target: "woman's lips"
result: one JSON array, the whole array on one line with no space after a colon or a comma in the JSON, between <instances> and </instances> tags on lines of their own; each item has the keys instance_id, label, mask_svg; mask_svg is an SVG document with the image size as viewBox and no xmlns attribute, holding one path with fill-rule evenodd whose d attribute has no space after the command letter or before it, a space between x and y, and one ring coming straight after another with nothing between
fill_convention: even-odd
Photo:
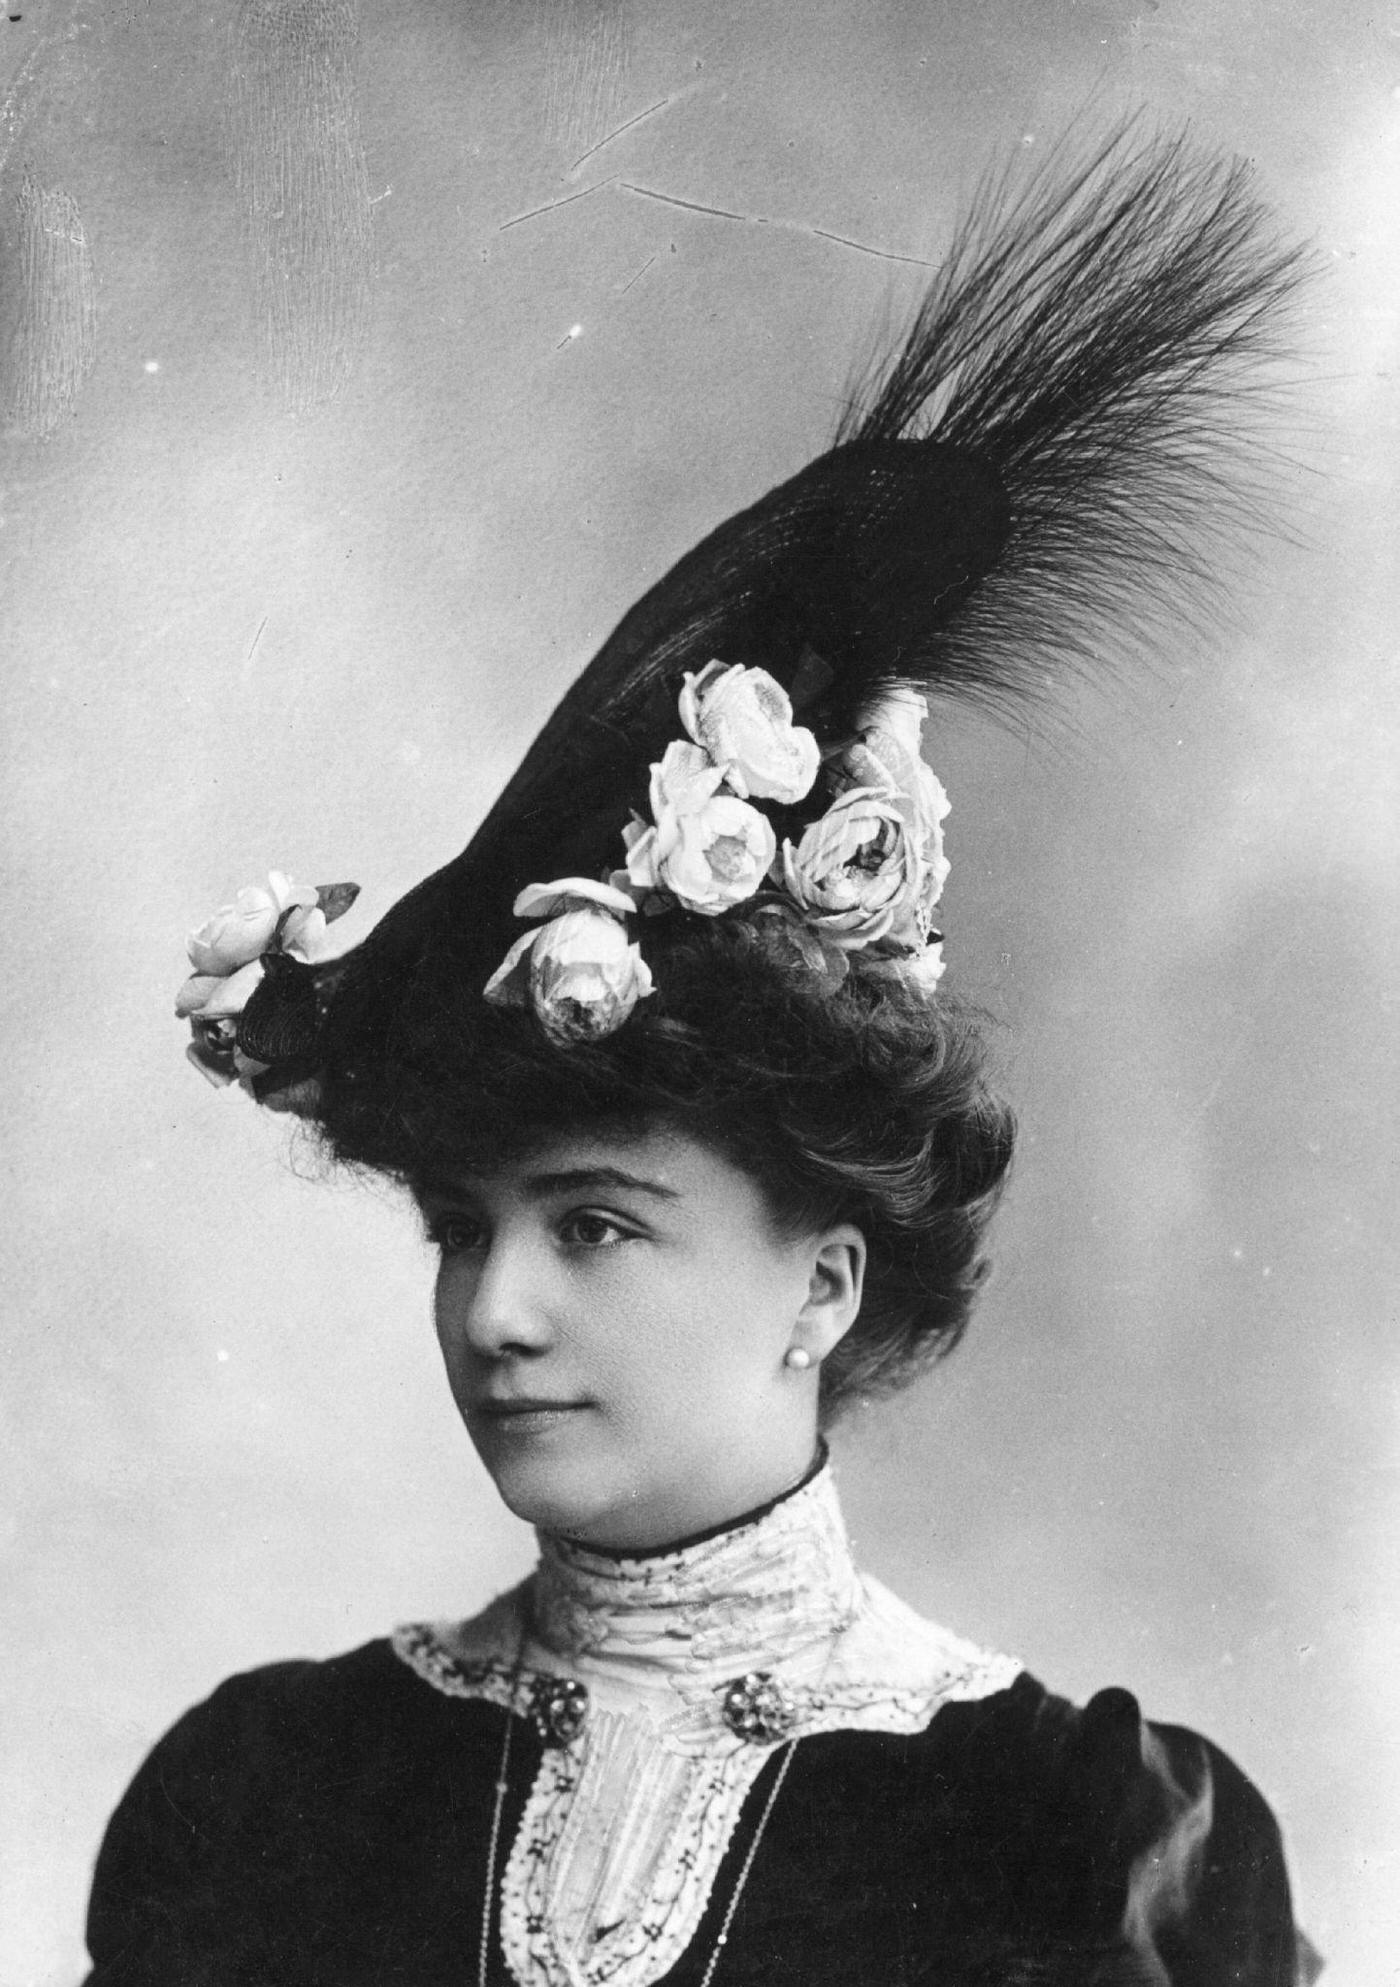
<instances>
[{"instance_id":1,"label":"woman's lips","mask_svg":"<svg viewBox=\"0 0 1400 1987\"><path fill-rule=\"evenodd\" d=\"M469 1418L508 1434L520 1436L541 1432L558 1425L570 1416L585 1410L591 1404L584 1401L565 1401L526 1397L504 1399L487 1399L476 1402L468 1411Z\"/></svg>"}]
</instances>

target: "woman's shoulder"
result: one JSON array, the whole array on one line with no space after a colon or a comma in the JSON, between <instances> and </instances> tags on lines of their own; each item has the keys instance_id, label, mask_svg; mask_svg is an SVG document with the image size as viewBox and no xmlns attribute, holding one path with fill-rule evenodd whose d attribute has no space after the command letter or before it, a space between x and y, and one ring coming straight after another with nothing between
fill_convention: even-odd
<instances>
[{"instance_id":1,"label":"woman's shoulder","mask_svg":"<svg viewBox=\"0 0 1400 1987\"><path fill-rule=\"evenodd\" d=\"M1268 1806L1241 1769L1212 1741L1191 1728L1148 1718L1131 1689L1106 1686L1081 1703L1059 1694L1023 1668L1007 1687L976 1698L945 1703L922 1737L929 1770L948 1792L961 1787L980 1803L1044 1821L1049 1807L1102 1842L1105 1831L1134 1852L1169 1832L1183 1842L1199 1842L1222 1804L1277 1835Z\"/></svg>"},{"instance_id":2,"label":"woman's shoulder","mask_svg":"<svg viewBox=\"0 0 1400 1987\"><path fill-rule=\"evenodd\" d=\"M443 1700L419 1687L385 1636L327 1658L282 1660L233 1674L183 1714L157 1743L143 1771L168 1781L172 1775L212 1792L216 1784L225 1798L232 1783L287 1786L343 1776L347 1766L370 1772L444 1741ZM453 1721L454 1740L460 1744L465 1730L461 1718Z\"/></svg>"},{"instance_id":3,"label":"woman's shoulder","mask_svg":"<svg viewBox=\"0 0 1400 1987\"><path fill-rule=\"evenodd\" d=\"M429 1916L436 1925L446 1873L460 1860L462 1816L480 1805L498 1746L483 1706L456 1703L421 1687L385 1638L322 1661L285 1661L235 1674L178 1719L147 1755L109 1822L95 1869L88 1923L94 1983L246 1982L311 1977L289 1959L312 1934L325 1939L342 1918L371 1928L404 1856L421 1850L421 1882L434 1900Z\"/></svg>"},{"instance_id":4,"label":"woman's shoulder","mask_svg":"<svg viewBox=\"0 0 1400 1987\"><path fill-rule=\"evenodd\" d=\"M1171 1979L1292 1981L1312 1978L1308 1960L1295 1954L1288 1881L1279 1826L1262 1794L1224 1750L1192 1728L1148 1716L1130 1689L1107 1686L1080 1703L1058 1692L1017 1661L950 1634L868 1580L872 1604L862 1645L851 1652L853 1665L908 1689L911 1706L922 1696L929 1713L893 1745L850 1730L826 1742L826 1790L835 1809L882 1816L885 1835L938 1870L940 1883L968 1891L968 1922L986 1922L1005 1894L1042 1941L1062 1922L1101 1926L1107 1939L1138 1939L1171 1959Z\"/></svg>"},{"instance_id":5,"label":"woman's shoulder","mask_svg":"<svg viewBox=\"0 0 1400 1987\"><path fill-rule=\"evenodd\" d=\"M274 1661L227 1675L206 1698L193 1705L180 1722L197 1724L246 1719L299 1722L340 1713L352 1715L369 1701L382 1706L392 1702L399 1666L394 1662L389 1638L380 1637L325 1658L290 1658Z\"/></svg>"},{"instance_id":6,"label":"woman's shoulder","mask_svg":"<svg viewBox=\"0 0 1400 1987\"><path fill-rule=\"evenodd\" d=\"M1001 1801L1025 1815L1050 1802L1101 1839L1107 1829L1125 1849L1140 1848L1170 1832L1183 1846L1196 1846L1224 1812L1253 1834L1277 1840L1278 1830L1266 1801L1239 1766L1215 1742L1188 1726L1149 1718L1130 1688L1105 1686L1081 1703L1056 1692L1023 1667L1007 1686L977 1697L945 1703L924 1734L931 1768L944 1786L975 1785L979 1801Z\"/></svg>"},{"instance_id":7,"label":"woman's shoulder","mask_svg":"<svg viewBox=\"0 0 1400 1987\"><path fill-rule=\"evenodd\" d=\"M918 1803L934 1833L970 1871L978 1864L978 1843L993 1843L999 1882L1012 1875L1028 1922L1053 1924L1067 1911L1124 1939L1136 1939L1171 1963L1170 1978L1309 1982L1318 1970L1310 1948L1295 1935L1281 1830L1265 1798L1227 1752L1194 1729L1146 1717L1135 1695L1125 1687L1104 1687L1081 1704L1059 1695L1023 1669L1009 1687L978 1699L945 1704L919 1742Z\"/></svg>"},{"instance_id":8,"label":"woman's shoulder","mask_svg":"<svg viewBox=\"0 0 1400 1987\"><path fill-rule=\"evenodd\" d=\"M1128 1861L1170 1840L1180 1856L1192 1854L1221 1821L1281 1860L1277 1826L1265 1799L1225 1751L1191 1727L1150 1719L1130 1688L1107 1685L1082 1702L1060 1694L1019 1662L979 1649L927 1624L945 1677L938 1707L915 1741L914 1758L929 1783L933 1807L979 1814L1018 1832L1093 1845L1094 1856Z\"/></svg>"}]
</instances>

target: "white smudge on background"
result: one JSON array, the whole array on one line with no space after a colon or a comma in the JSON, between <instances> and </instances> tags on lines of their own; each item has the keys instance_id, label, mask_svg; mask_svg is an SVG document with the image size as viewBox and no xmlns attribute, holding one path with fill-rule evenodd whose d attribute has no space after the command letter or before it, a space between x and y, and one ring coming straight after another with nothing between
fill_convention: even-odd
<instances>
[{"instance_id":1,"label":"white smudge on background","mask_svg":"<svg viewBox=\"0 0 1400 1987\"><path fill-rule=\"evenodd\" d=\"M16 321L8 355L5 401L7 432L36 440L49 436L72 410L96 357L97 308L94 263L77 204L59 188L41 188L27 170L15 203L18 238L18 297Z\"/></svg>"},{"instance_id":2,"label":"white smudge on background","mask_svg":"<svg viewBox=\"0 0 1400 1987\"><path fill-rule=\"evenodd\" d=\"M255 315L266 373L278 399L294 413L336 397L354 370L367 326L372 268L372 225L357 100L357 24L350 0L242 0L235 26L229 95L229 125L236 187L242 205Z\"/></svg>"}]
</instances>

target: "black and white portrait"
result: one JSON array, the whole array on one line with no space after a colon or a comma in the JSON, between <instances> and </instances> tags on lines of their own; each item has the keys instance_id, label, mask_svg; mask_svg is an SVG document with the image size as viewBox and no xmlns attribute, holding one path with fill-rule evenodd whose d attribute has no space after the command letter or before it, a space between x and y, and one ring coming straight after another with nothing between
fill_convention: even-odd
<instances>
[{"instance_id":1,"label":"black and white portrait","mask_svg":"<svg viewBox=\"0 0 1400 1987\"><path fill-rule=\"evenodd\" d=\"M1396 391L1400 16L1341 0L1221 8L1200 0L404 0L13 0L0 24L0 567L4 599L6 1064L5 1715L0 1982L13 1987L599 1987L1169 1981L1176 1987L1386 1981L1400 1949L1395 1440Z\"/></svg>"}]
</instances>

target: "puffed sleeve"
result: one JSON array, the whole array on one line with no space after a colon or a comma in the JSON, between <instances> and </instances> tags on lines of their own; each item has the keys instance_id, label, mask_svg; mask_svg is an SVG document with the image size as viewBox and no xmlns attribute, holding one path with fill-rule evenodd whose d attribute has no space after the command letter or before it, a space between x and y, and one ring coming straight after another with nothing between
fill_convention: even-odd
<instances>
[{"instance_id":1,"label":"puffed sleeve","mask_svg":"<svg viewBox=\"0 0 1400 1987\"><path fill-rule=\"evenodd\" d=\"M1318 1970L1315 1955L1295 1931L1280 1831L1264 1799L1227 1756L1193 1731L1145 1722L1131 1693L1108 1689L1087 1704L1071 1740L1070 1800L1079 1808L1077 1837L1087 1848L1086 1878L1101 1926L1111 1924L1124 1961L1123 1980L1171 1982L1173 1987L1306 1987Z\"/></svg>"},{"instance_id":2,"label":"puffed sleeve","mask_svg":"<svg viewBox=\"0 0 1400 1987\"><path fill-rule=\"evenodd\" d=\"M235 1980L243 1987L275 1987L275 1972L259 1948L256 1916L230 1907L259 1883L262 1871L238 1867L241 1851L235 1848L257 1794L259 1755L265 1743L263 1704L271 1671L231 1679L178 1721L146 1759L109 1822L95 1870L86 1932L93 1966L85 1987L207 1987Z\"/></svg>"}]
</instances>

